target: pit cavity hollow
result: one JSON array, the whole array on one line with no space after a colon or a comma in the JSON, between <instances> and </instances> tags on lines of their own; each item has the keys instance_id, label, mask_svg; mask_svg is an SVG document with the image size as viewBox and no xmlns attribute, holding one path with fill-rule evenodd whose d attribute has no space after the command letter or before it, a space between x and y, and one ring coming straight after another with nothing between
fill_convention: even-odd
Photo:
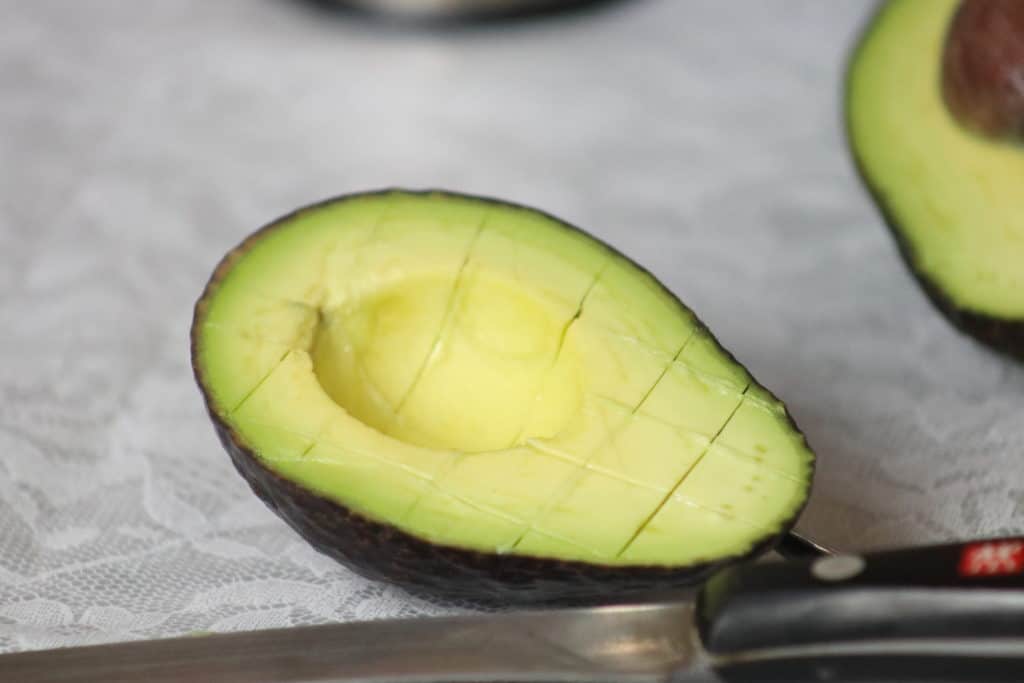
<instances>
[{"instance_id":1,"label":"pit cavity hollow","mask_svg":"<svg viewBox=\"0 0 1024 683\"><path fill-rule=\"evenodd\" d=\"M559 433L577 412L581 402L580 361L573 334L566 334L579 312L555 305L523 283L469 262L454 278L434 273L411 276L383 285L320 314L312 350L314 372L328 396L356 419L395 439L418 446L472 453L498 450Z\"/></svg>"}]
</instances>

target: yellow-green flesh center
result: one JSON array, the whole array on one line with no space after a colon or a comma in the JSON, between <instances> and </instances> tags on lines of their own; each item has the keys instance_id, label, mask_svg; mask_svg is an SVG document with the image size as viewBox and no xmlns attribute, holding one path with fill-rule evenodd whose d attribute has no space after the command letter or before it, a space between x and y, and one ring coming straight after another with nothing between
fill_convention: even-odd
<instances>
[{"instance_id":1,"label":"yellow-green flesh center","mask_svg":"<svg viewBox=\"0 0 1024 683\"><path fill-rule=\"evenodd\" d=\"M945 34L958 0L895 0L885 6L853 60L847 92L849 124L853 146L870 183L886 205L895 226L909 242L914 254L915 266L961 308L1003 318L1024 319L1024 150L1014 145L989 141L967 131L955 121L942 99L940 78Z\"/></svg>"},{"instance_id":2,"label":"yellow-green flesh center","mask_svg":"<svg viewBox=\"0 0 1024 683\"><path fill-rule=\"evenodd\" d=\"M622 564L684 564L743 552L784 525L806 498L812 456L778 403L725 354L688 311L644 272L588 236L535 212L466 198L393 192L347 199L304 211L265 233L229 265L225 277L212 291L198 319L199 371L215 409L267 467L315 492L430 541L475 549Z\"/></svg>"}]
</instances>

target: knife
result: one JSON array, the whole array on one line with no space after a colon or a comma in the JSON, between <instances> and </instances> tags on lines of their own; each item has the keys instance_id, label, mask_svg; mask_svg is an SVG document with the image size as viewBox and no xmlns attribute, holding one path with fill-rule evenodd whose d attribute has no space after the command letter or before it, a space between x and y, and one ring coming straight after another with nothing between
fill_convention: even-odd
<instances>
[{"instance_id":1,"label":"knife","mask_svg":"<svg viewBox=\"0 0 1024 683\"><path fill-rule=\"evenodd\" d=\"M667 683L788 681L955 682L1024 681L1024 538L1005 538L877 553L736 566L719 572L690 600L679 597L638 604L340 624L26 652L0 656L0 681L15 683L177 683L199 681L226 683L426 683L445 681L501 681L585 683Z\"/></svg>"}]
</instances>

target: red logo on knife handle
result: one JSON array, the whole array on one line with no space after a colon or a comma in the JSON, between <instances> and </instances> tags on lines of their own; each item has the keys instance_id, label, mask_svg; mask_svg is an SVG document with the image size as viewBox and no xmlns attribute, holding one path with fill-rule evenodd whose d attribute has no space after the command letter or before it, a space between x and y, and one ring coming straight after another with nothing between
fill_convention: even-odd
<instances>
[{"instance_id":1,"label":"red logo on knife handle","mask_svg":"<svg viewBox=\"0 0 1024 683\"><path fill-rule=\"evenodd\" d=\"M962 577L985 577L1018 575L1024 572L1024 540L1007 540L977 543L965 546L960 559L959 572Z\"/></svg>"}]
</instances>

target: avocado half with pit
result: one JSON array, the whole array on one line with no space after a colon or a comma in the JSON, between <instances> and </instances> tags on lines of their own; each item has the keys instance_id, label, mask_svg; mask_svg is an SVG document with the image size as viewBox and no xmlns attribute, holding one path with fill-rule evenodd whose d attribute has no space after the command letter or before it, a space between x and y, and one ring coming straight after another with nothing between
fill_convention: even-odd
<instances>
[{"instance_id":1,"label":"avocado half with pit","mask_svg":"<svg viewBox=\"0 0 1024 683\"><path fill-rule=\"evenodd\" d=\"M943 97L944 48L958 5L958 0L892 0L884 4L867 27L850 61L846 89L847 136L861 175L894 234L907 264L935 305L959 328L997 349L1024 358L1024 147L978 135L956 119Z\"/></svg>"},{"instance_id":2,"label":"avocado half with pit","mask_svg":"<svg viewBox=\"0 0 1024 683\"><path fill-rule=\"evenodd\" d=\"M494 200L439 192L387 191L341 197L299 210L256 232L221 261L196 307L192 333L194 371L221 439L238 469L259 496L314 547L365 575L448 598L517 601L600 600L697 582L719 567L769 548L792 524L808 499L814 456L782 405L721 347L695 316L647 272L593 237L542 212Z\"/></svg>"}]
</instances>

